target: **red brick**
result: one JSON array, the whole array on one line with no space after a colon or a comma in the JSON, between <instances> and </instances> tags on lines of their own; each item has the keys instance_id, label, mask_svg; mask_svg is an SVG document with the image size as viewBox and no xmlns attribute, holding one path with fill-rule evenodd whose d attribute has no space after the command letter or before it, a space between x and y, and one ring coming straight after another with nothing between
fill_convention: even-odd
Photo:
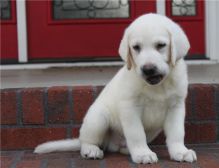
<instances>
[{"instance_id":1,"label":"red brick","mask_svg":"<svg viewBox=\"0 0 219 168\"><path fill-rule=\"evenodd\" d=\"M219 119L219 84L214 84L214 92L215 90L214 96L215 100L214 103L214 107L215 111L217 114L217 119Z\"/></svg>"},{"instance_id":2,"label":"red brick","mask_svg":"<svg viewBox=\"0 0 219 168\"><path fill-rule=\"evenodd\" d=\"M165 136L163 132L162 132L150 143L153 145L161 145L165 144Z\"/></svg>"},{"instance_id":3,"label":"red brick","mask_svg":"<svg viewBox=\"0 0 219 168\"><path fill-rule=\"evenodd\" d=\"M111 153L105 156L106 167L109 168L118 168L116 167L123 168L127 168L131 167L131 164L129 162L129 158L127 157L130 157L126 155L122 155L117 153Z\"/></svg>"},{"instance_id":4,"label":"red brick","mask_svg":"<svg viewBox=\"0 0 219 168\"><path fill-rule=\"evenodd\" d=\"M49 159L47 164L47 168L69 168L70 166L70 162L71 164L70 159L60 158L56 158L58 159Z\"/></svg>"},{"instance_id":5,"label":"red brick","mask_svg":"<svg viewBox=\"0 0 219 168\"><path fill-rule=\"evenodd\" d=\"M21 92L22 98L22 103L23 119L23 123L26 124L43 124L44 122L44 105L43 107L44 101L43 103L44 99L43 98L44 90L40 88L37 88L33 89L25 89Z\"/></svg>"},{"instance_id":6,"label":"red brick","mask_svg":"<svg viewBox=\"0 0 219 168\"><path fill-rule=\"evenodd\" d=\"M213 123L209 123L201 124L199 126L199 131L198 129L199 135L200 144L201 143L215 143L216 141L216 136L217 138L216 132L217 128L216 127L216 123L212 122Z\"/></svg>"},{"instance_id":7,"label":"red brick","mask_svg":"<svg viewBox=\"0 0 219 168\"><path fill-rule=\"evenodd\" d=\"M76 154L73 160L73 163L74 167L79 168L96 168L100 167L100 160L88 160L81 158L80 154L77 155Z\"/></svg>"},{"instance_id":8,"label":"red brick","mask_svg":"<svg viewBox=\"0 0 219 168\"><path fill-rule=\"evenodd\" d=\"M193 108L193 99L194 91L192 87L190 85L188 89L188 94L186 100L186 119L193 119L193 110L192 112Z\"/></svg>"},{"instance_id":9,"label":"red brick","mask_svg":"<svg viewBox=\"0 0 219 168\"><path fill-rule=\"evenodd\" d=\"M33 153L33 151L32 150L29 150L25 151L23 156L22 157L22 161L26 161L31 160L31 161L35 160L39 161L37 160L41 160L45 158L43 155L41 155Z\"/></svg>"},{"instance_id":10,"label":"red brick","mask_svg":"<svg viewBox=\"0 0 219 168\"><path fill-rule=\"evenodd\" d=\"M0 159L0 167L3 168L9 168L12 163L13 157L11 156L1 156Z\"/></svg>"},{"instance_id":11,"label":"red brick","mask_svg":"<svg viewBox=\"0 0 219 168\"><path fill-rule=\"evenodd\" d=\"M190 163L184 162L179 162L173 161L169 159L167 160L165 160L161 162L158 163L160 163L160 167L169 168L193 168L194 166L195 165Z\"/></svg>"},{"instance_id":12,"label":"red brick","mask_svg":"<svg viewBox=\"0 0 219 168\"><path fill-rule=\"evenodd\" d=\"M160 163L155 163L151 164L137 164L137 166L135 167L140 168L161 168L159 164Z\"/></svg>"},{"instance_id":13,"label":"red brick","mask_svg":"<svg viewBox=\"0 0 219 168\"><path fill-rule=\"evenodd\" d=\"M196 124L190 123L186 123L185 126L185 142L186 144L191 143L189 144L195 143L199 143L198 134L200 133L197 133L198 129L198 125Z\"/></svg>"},{"instance_id":14,"label":"red brick","mask_svg":"<svg viewBox=\"0 0 219 168\"><path fill-rule=\"evenodd\" d=\"M160 163L154 163L152 164L139 164L135 167L140 168L161 168L159 164Z\"/></svg>"},{"instance_id":15,"label":"red brick","mask_svg":"<svg viewBox=\"0 0 219 168\"><path fill-rule=\"evenodd\" d=\"M19 162L16 167L17 168L40 168L40 165L41 161L39 160L26 160Z\"/></svg>"},{"instance_id":16,"label":"red brick","mask_svg":"<svg viewBox=\"0 0 219 168\"><path fill-rule=\"evenodd\" d=\"M186 123L185 126L185 143L208 143L215 142L216 140L216 124L212 122L210 123ZM163 132L162 132L149 144L152 145L164 145L165 143L165 136ZM72 129L72 133L73 137L78 137L79 135L79 131L80 127L76 127Z\"/></svg>"},{"instance_id":17,"label":"red brick","mask_svg":"<svg viewBox=\"0 0 219 168\"><path fill-rule=\"evenodd\" d=\"M28 149L33 149L37 145L44 142L51 140L54 140L66 138L66 129L64 128L2 128L1 133L1 146L2 150L9 150Z\"/></svg>"},{"instance_id":18,"label":"red brick","mask_svg":"<svg viewBox=\"0 0 219 168\"><path fill-rule=\"evenodd\" d=\"M74 114L73 118L76 123L81 123L88 109L92 103L93 101L93 96L92 87L88 86L85 86L81 87L74 87L73 90L73 110Z\"/></svg>"},{"instance_id":19,"label":"red brick","mask_svg":"<svg viewBox=\"0 0 219 168\"><path fill-rule=\"evenodd\" d=\"M68 88L66 87L52 87L48 89L48 122L51 123L65 123L69 122L70 118L70 106L68 96Z\"/></svg>"},{"instance_id":20,"label":"red brick","mask_svg":"<svg viewBox=\"0 0 219 168\"><path fill-rule=\"evenodd\" d=\"M206 154L202 155L204 154L198 154L198 163L197 163L199 167L204 168L218 168L219 166L219 162L216 158L212 157L212 155L204 153Z\"/></svg>"},{"instance_id":21,"label":"red brick","mask_svg":"<svg viewBox=\"0 0 219 168\"><path fill-rule=\"evenodd\" d=\"M69 152L58 152L43 154L32 154L32 155L29 153L25 154L23 158L26 160L34 160L32 159L36 160L37 159L46 161L46 162L50 160L63 159L71 159L76 157L80 157L80 153L79 151L75 152L71 151Z\"/></svg>"},{"instance_id":22,"label":"red brick","mask_svg":"<svg viewBox=\"0 0 219 168\"><path fill-rule=\"evenodd\" d=\"M104 88L106 86L97 86L96 89L96 95L95 100L97 98Z\"/></svg>"},{"instance_id":23,"label":"red brick","mask_svg":"<svg viewBox=\"0 0 219 168\"><path fill-rule=\"evenodd\" d=\"M212 122L208 122L210 123L186 123L185 136L185 143L212 143L216 142L216 123Z\"/></svg>"},{"instance_id":24,"label":"red brick","mask_svg":"<svg viewBox=\"0 0 219 168\"><path fill-rule=\"evenodd\" d=\"M159 161L164 160L170 160L169 154L167 149L165 145L160 145L158 146L149 146L151 150L157 154L158 158Z\"/></svg>"},{"instance_id":25,"label":"red brick","mask_svg":"<svg viewBox=\"0 0 219 168\"><path fill-rule=\"evenodd\" d=\"M12 89L14 90L2 90L1 93L0 105L1 107L0 113L1 119L1 124L16 124L17 120L16 115L17 111L16 98L16 90Z\"/></svg>"},{"instance_id":26,"label":"red brick","mask_svg":"<svg viewBox=\"0 0 219 168\"><path fill-rule=\"evenodd\" d=\"M199 84L201 85L193 85L193 89L195 89L196 97L195 108L196 114L196 118L199 120L205 120L212 119L216 119L216 112L214 110L214 90L213 85L206 85Z\"/></svg>"},{"instance_id":27,"label":"red brick","mask_svg":"<svg viewBox=\"0 0 219 168\"><path fill-rule=\"evenodd\" d=\"M79 135L80 127L74 127L72 130L72 134L73 138L75 138L79 137Z\"/></svg>"}]
</instances>

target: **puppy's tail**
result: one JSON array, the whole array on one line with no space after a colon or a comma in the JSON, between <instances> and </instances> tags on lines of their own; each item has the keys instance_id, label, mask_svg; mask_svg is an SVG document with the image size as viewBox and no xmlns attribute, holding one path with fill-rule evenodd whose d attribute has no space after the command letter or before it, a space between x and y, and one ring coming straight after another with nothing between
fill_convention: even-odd
<instances>
[{"instance_id":1,"label":"puppy's tail","mask_svg":"<svg viewBox=\"0 0 219 168\"><path fill-rule=\"evenodd\" d=\"M65 139L67 140L63 140L53 141L47 142L39 145L35 148L34 153L36 153L40 154L53 152L66 151L79 151L81 147L80 140L78 139Z\"/></svg>"}]
</instances>

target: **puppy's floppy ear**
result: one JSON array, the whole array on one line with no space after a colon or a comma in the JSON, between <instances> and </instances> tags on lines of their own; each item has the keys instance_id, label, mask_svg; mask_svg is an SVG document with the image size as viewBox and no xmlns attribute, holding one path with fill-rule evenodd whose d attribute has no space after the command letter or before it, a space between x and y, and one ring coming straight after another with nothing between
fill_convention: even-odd
<instances>
[{"instance_id":1,"label":"puppy's floppy ear","mask_svg":"<svg viewBox=\"0 0 219 168\"><path fill-rule=\"evenodd\" d=\"M119 54L120 56L123 60L124 61L127 63L127 67L129 71L134 63L133 56L132 58L131 52L129 47L128 38L128 29L126 29L124 33L123 37L120 43L119 50Z\"/></svg>"},{"instance_id":2,"label":"puppy's floppy ear","mask_svg":"<svg viewBox=\"0 0 219 168\"><path fill-rule=\"evenodd\" d=\"M127 62L127 69L129 70L133 67L131 66L135 66L135 65L132 54L131 53L130 48L128 49Z\"/></svg>"},{"instance_id":3,"label":"puppy's floppy ear","mask_svg":"<svg viewBox=\"0 0 219 168\"><path fill-rule=\"evenodd\" d=\"M189 49L190 49L190 44L188 39L186 35L182 29L180 29L182 28L175 23L173 21L172 24L169 25L168 30L170 37L170 60L173 66L174 66L179 59L183 58L187 54Z\"/></svg>"}]
</instances>

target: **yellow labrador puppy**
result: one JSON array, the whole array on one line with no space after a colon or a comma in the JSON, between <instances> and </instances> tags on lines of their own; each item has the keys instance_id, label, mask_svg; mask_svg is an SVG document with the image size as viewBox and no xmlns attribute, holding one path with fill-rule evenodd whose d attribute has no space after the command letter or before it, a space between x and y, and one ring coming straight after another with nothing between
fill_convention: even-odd
<instances>
[{"instance_id":1,"label":"yellow labrador puppy","mask_svg":"<svg viewBox=\"0 0 219 168\"><path fill-rule=\"evenodd\" d=\"M194 151L185 147L184 140L185 99L187 94L187 89L188 83L186 66L183 58L187 53L190 47L188 39L182 29L175 23L166 17L158 14L146 14L138 18L126 29L119 48L119 54L126 63L106 86L88 111L84 119L80 132L79 139L54 141L45 143L40 145L35 149L35 153L46 153L56 151L80 151L83 158L104 158L103 149L108 151L119 152L128 154L129 152L134 163L154 163L158 161L157 155L151 150L147 144L151 141L164 129L166 137L166 142L171 160L192 162L198 159Z\"/></svg>"}]
</instances>

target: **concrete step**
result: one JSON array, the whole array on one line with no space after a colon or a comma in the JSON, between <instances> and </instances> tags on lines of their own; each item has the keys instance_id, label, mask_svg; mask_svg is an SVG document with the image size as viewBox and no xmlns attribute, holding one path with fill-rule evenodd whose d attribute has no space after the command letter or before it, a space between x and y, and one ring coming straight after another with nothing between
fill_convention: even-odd
<instances>
[{"instance_id":1,"label":"concrete step","mask_svg":"<svg viewBox=\"0 0 219 168\"><path fill-rule=\"evenodd\" d=\"M1 89L1 150L20 150L33 149L36 145L49 140L77 137L79 129L86 111L101 91L104 86L66 86L60 87L33 88ZM185 142L188 144L198 144L215 143L219 141L219 84L190 84L189 89L189 93L186 102L186 108L187 112L186 119L186 133ZM164 144L164 137L162 134L151 144Z\"/></svg>"},{"instance_id":2,"label":"concrete step","mask_svg":"<svg viewBox=\"0 0 219 168\"><path fill-rule=\"evenodd\" d=\"M122 66L123 62L93 62L89 63L69 63L45 64L37 64L15 65L4 65L0 67L1 73L1 88L12 88L35 87L40 87L63 86L69 85L72 86L84 86L92 84L95 85L103 85L107 84ZM188 65L188 76L190 84L197 83L203 83L207 84L214 83L219 83L219 63L210 62L206 61L186 61Z\"/></svg>"}]
</instances>

